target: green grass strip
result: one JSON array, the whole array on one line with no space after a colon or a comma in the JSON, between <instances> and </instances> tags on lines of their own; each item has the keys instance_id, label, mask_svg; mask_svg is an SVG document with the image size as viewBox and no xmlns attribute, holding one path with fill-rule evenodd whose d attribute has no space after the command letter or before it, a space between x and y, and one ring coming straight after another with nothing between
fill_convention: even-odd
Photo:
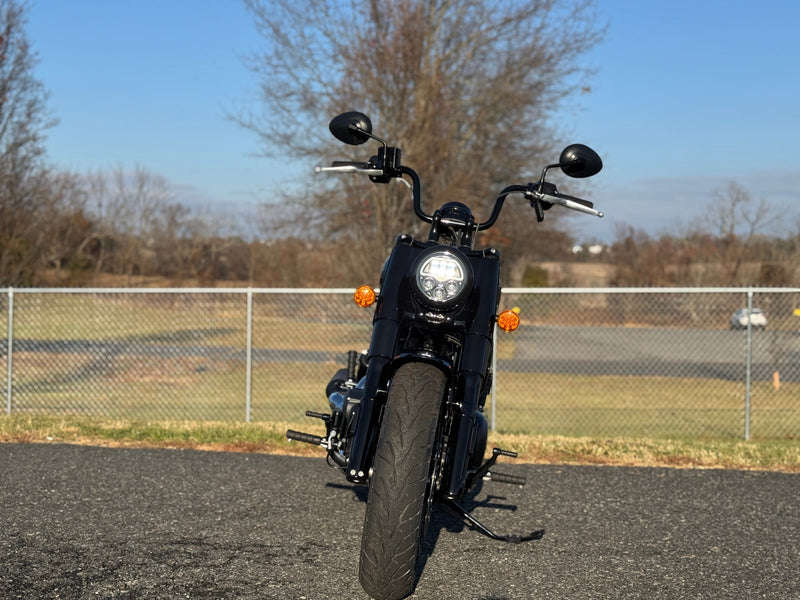
<instances>
[{"instance_id":1,"label":"green grass strip","mask_svg":"<svg viewBox=\"0 0 800 600\"><path fill-rule=\"evenodd\" d=\"M800 472L800 443L792 438L746 441L732 439L593 437L569 437L553 435L492 434L488 444L519 452L518 462L560 464L581 464L654 467L715 468ZM323 449L286 440L284 434L287 427L302 428L304 425L276 422L236 423L178 421L138 421L97 419L88 417L12 415L0 418L0 443L63 443L118 447L151 447L288 454L325 457Z\"/></svg>"}]
</instances>

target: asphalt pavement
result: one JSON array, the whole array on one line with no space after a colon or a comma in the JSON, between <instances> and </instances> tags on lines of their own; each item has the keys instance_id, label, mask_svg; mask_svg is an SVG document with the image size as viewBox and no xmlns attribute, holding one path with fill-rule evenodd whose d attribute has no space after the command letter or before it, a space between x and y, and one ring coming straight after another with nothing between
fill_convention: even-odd
<instances>
[{"instance_id":1,"label":"asphalt pavement","mask_svg":"<svg viewBox=\"0 0 800 600\"><path fill-rule=\"evenodd\" d=\"M366 599L357 582L357 561L364 510L364 489L352 487L322 459L177 450L115 449L62 445L0 444L0 598L197 598ZM486 482L469 503L474 515L501 533L546 530L543 539L518 545L495 542L437 512L433 519L415 599L494 600L588 598L800 598L800 475L757 472L510 464L501 470L529 478L525 487Z\"/></svg>"},{"instance_id":2,"label":"asphalt pavement","mask_svg":"<svg viewBox=\"0 0 800 600\"><path fill-rule=\"evenodd\" d=\"M533 326L514 331L515 349L513 357L498 360L501 369L512 371L631 376L684 377L744 381L746 374L747 350L747 331L645 327L639 328L571 326ZM771 381L773 373L778 369L784 382L800 382L800 333L785 331L753 331L751 339L751 375L753 379Z\"/></svg>"}]
</instances>

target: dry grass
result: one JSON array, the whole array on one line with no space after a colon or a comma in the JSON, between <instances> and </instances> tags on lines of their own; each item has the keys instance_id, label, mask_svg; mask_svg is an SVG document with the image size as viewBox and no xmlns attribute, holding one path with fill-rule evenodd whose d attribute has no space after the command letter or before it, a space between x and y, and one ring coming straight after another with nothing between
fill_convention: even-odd
<instances>
[{"instance_id":1,"label":"dry grass","mask_svg":"<svg viewBox=\"0 0 800 600\"><path fill-rule=\"evenodd\" d=\"M731 440L606 438L491 434L488 444L519 452L518 462L549 464L584 464L618 466L763 470L800 473L800 443L794 440L769 440L750 442ZM23 416L0 417L0 443L64 443L114 447L194 449L198 450L281 454L325 457L322 449L286 440L284 434L287 428L298 428L294 423L257 423L243 424L160 421L142 422L65 417Z\"/></svg>"},{"instance_id":2,"label":"dry grass","mask_svg":"<svg viewBox=\"0 0 800 600\"><path fill-rule=\"evenodd\" d=\"M648 467L695 468L710 468L777 471L800 473L800 444L793 440L763 440L747 442L740 440L690 439L663 439L611 438L511 435L491 436L490 441L505 448L517 451L525 462L556 464L583 464Z\"/></svg>"}]
</instances>

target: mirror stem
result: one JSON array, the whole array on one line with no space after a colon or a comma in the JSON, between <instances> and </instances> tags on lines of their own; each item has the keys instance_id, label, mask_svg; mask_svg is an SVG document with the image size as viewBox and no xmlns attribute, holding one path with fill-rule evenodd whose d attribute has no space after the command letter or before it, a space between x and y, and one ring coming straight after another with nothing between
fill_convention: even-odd
<instances>
[{"instance_id":1,"label":"mirror stem","mask_svg":"<svg viewBox=\"0 0 800 600\"><path fill-rule=\"evenodd\" d=\"M352 131L357 132L370 138L382 144L384 148L384 153L387 146L386 141L376 136L369 132L365 131L357 126L358 125L354 123L349 123L348 129Z\"/></svg>"}]
</instances>

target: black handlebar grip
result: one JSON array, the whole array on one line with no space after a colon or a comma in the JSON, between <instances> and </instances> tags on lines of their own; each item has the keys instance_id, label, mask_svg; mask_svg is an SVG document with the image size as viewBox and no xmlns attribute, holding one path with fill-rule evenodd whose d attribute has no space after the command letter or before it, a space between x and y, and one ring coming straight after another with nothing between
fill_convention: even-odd
<instances>
[{"instance_id":1,"label":"black handlebar grip","mask_svg":"<svg viewBox=\"0 0 800 600\"><path fill-rule=\"evenodd\" d=\"M286 435L287 439L292 440L298 441L314 445L320 445L323 439L322 437L311 434L304 433L292 430L287 430Z\"/></svg>"}]
</instances>

